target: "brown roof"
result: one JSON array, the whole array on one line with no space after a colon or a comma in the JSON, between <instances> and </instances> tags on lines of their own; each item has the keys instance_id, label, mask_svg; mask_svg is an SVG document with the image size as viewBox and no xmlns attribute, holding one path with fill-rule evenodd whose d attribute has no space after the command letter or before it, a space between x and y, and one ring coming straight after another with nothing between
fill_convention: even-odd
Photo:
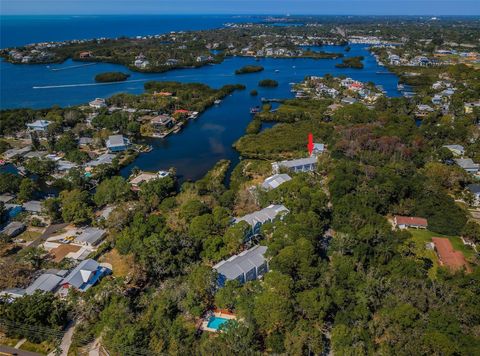
<instances>
[{"instance_id":1,"label":"brown roof","mask_svg":"<svg viewBox=\"0 0 480 356\"><path fill-rule=\"evenodd\" d=\"M394 216L394 219L397 225L403 225L418 226L422 226L427 227L428 223L427 219L418 217L395 216Z\"/></svg>"},{"instance_id":2,"label":"brown roof","mask_svg":"<svg viewBox=\"0 0 480 356\"><path fill-rule=\"evenodd\" d=\"M78 246L65 244L63 244L59 246L51 250L50 249L50 253L54 258L54 262L60 262L71 252L77 252L82 247Z\"/></svg>"},{"instance_id":3,"label":"brown roof","mask_svg":"<svg viewBox=\"0 0 480 356\"><path fill-rule=\"evenodd\" d=\"M453 270L460 270L465 267L468 271L470 270L468 265L462 252L454 250L452 245L449 239L445 238L433 237L432 240L435 246L437 253L439 257L440 264L448 267Z\"/></svg>"}]
</instances>

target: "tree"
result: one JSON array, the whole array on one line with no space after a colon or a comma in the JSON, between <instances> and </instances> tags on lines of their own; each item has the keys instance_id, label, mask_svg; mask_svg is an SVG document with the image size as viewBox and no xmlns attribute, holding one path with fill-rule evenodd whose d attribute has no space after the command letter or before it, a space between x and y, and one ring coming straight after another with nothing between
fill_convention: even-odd
<instances>
[{"instance_id":1,"label":"tree","mask_svg":"<svg viewBox=\"0 0 480 356\"><path fill-rule=\"evenodd\" d=\"M33 197L35 192L38 190L38 186L35 182L28 178L25 178L21 180L19 190L17 197L20 201L25 201L29 200Z\"/></svg>"},{"instance_id":2,"label":"tree","mask_svg":"<svg viewBox=\"0 0 480 356\"><path fill-rule=\"evenodd\" d=\"M174 178L170 176L167 177L153 180L142 184L140 192L140 199L151 209L155 208L167 197L174 193L176 186L176 182Z\"/></svg>"},{"instance_id":3,"label":"tree","mask_svg":"<svg viewBox=\"0 0 480 356\"><path fill-rule=\"evenodd\" d=\"M469 221L465 226L463 230L462 231L462 236L467 240L472 242L476 244L480 244L480 224L477 223L473 221Z\"/></svg>"},{"instance_id":4,"label":"tree","mask_svg":"<svg viewBox=\"0 0 480 356\"><path fill-rule=\"evenodd\" d=\"M88 192L76 189L69 191L63 191L60 193L61 211L62 217L64 221L69 222L76 224L82 224L88 222L91 218L93 214L92 208L90 205L90 200Z\"/></svg>"},{"instance_id":5,"label":"tree","mask_svg":"<svg viewBox=\"0 0 480 356\"><path fill-rule=\"evenodd\" d=\"M109 204L128 200L132 196L130 186L121 176L116 176L109 179L104 180L99 184L97 188L93 199L97 206L101 206Z\"/></svg>"},{"instance_id":6,"label":"tree","mask_svg":"<svg viewBox=\"0 0 480 356\"><path fill-rule=\"evenodd\" d=\"M1 174L0 175L0 193L14 193L18 192L20 182L21 178L19 176L12 173L3 173Z\"/></svg>"},{"instance_id":7,"label":"tree","mask_svg":"<svg viewBox=\"0 0 480 356\"><path fill-rule=\"evenodd\" d=\"M7 335L24 337L33 342L40 342L45 340L54 341L57 335L67 323L69 310L66 302L59 299L51 293L37 292L31 295L26 295L21 298L16 298L12 303L0 303L0 313L4 319L8 321L7 326Z\"/></svg>"},{"instance_id":8,"label":"tree","mask_svg":"<svg viewBox=\"0 0 480 356\"><path fill-rule=\"evenodd\" d=\"M51 160L47 159L42 159L36 157L29 159L24 165L25 167L30 173L35 174L41 177L46 177L52 173L54 171L55 167L55 162Z\"/></svg>"},{"instance_id":9,"label":"tree","mask_svg":"<svg viewBox=\"0 0 480 356\"><path fill-rule=\"evenodd\" d=\"M48 216L50 217L53 222L60 220L61 216L61 200L58 198L49 198L43 201L43 209Z\"/></svg>"},{"instance_id":10,"label":"tree","mask_svg":"<svg viewBox=\"0 0 480 356\"><path fill-rule=\"evenodd\" d=\"M27 247L20 251L18 255L20 259L26 262L31 265L32 268L36 269L36 270L40 268L43 263L45 259L46 252L43 248L39 247Z\"/></svg>"}]
</instances>

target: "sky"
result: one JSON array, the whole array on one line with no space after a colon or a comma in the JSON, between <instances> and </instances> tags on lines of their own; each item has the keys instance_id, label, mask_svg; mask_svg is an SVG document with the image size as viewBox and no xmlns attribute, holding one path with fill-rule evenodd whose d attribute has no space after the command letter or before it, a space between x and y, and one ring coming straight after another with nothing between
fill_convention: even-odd
<instances>
[{"instance_id":1,"label":"sky","mask_svg":"<svg viewBox=\"0 0 480 356\"><path fill-rule=\"evenodd\" d=\"M205 14L296 14L311 15L316 14L337 15L480 15L480 0L172 0L15 0L0 0L0 15L66 14Z\"/></svg>"}]
</instances>

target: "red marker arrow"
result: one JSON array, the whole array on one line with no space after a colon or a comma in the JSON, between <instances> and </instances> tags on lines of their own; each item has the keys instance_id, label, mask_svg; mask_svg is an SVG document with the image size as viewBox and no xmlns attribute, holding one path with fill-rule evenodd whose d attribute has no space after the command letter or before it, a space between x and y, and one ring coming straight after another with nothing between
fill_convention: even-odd
<instances>
[{"instance_id":1,"label":"red marker arrow","mask_svg":"<svg viewBox=\"0 0 480 356\"><path fill-rule=\"evenodd\" d=\"M309 133L308 136L308 143L307 147L310 155L312 155L313 150L314 146L313 141L313 137L312 133Z\"/></svg>"}]
</instances>

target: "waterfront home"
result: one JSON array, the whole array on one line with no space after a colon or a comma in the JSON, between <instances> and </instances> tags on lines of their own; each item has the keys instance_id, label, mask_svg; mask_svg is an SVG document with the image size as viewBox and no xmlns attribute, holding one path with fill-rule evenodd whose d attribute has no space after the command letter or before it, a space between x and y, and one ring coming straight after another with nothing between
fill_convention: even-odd
<instances>
[{"instance_id":1,"label":"waterfront home","mask_svg":"<svg viewBox=\"0 0 480 356\"><path fill-rule=\"evenodd\" d=\"M73 269L60 283L61 287L65 290L72 288L80 292L84 292L90 288L98 282L102 278L110 272L108 268L102 267L99 263L94 260L90 259L86 259Z\"/></svg>"},{"instance_id":2,"label":"waterfront home","mask_svg":"<svg viewBox=\"0 0 480 356\"><path fill-rule=\"evenodd\" d=\"M148 60L144 60L138 59L134 61L134 66L141 69L144 69L148 67L150 63Z\"/></svg>"},{"instance_id":3,"label":"waterfront home","mask_svg":"<svg viewBox=\"0 0 480 356\"><path fill-rule=\"evenodd\" d=\"M467 186L467 188L473 196L473 206L480 206L480 184L471 184Z\"/></svg>"},{"instance_id":4,"label":"waterfront home","mask_svg":"<svg viewBox=\"0 0 480 356\"><path fill-rule=\"evenodd\" d=\"M271 222L278 218L282 220L284 216L290 212L284 205L271 205L261 210L248 214L242 217L238 217L234 219L234 224L244 221L250 225L251 229L247 233L245 237L247 241L252 237L259 234L261 226L267 222Z\"/></svg>"},{"instance_id":5,"label":"waterfront home","mask_svg":"<svg viewBox=\"0 0 480 356\"><path fill-rule=\"evenodd\" d=\"M106 230L93 227L88 227L77 232L78 236L74 238L76 243L82 245L92 248L96 247L104 238L106 234Z\"/></svg>"},{"instance_id":6,"label":"waterfront home","mask_svg":"<svg viewBox=\"0 0 480 356\"><path fill-rule=\"evenodd\" d=\"M159 178L158 174L146 172L142 172L133 178L128 182L132 185L132 190L136 191L140 190L140 186L144 183L154 180Z\"/></svg>"},{"instance_id":7,"label":"waterfront home","mask_svg":"<svg viewBox=\"0 0 480 356\"><path fill-rule=\"evenodd\" d=\"M106 142L107 149L111 152L119 152L124 151L128 149L130 145L130 142L128 138L126 138L122 135L111 135Z\"/></svg>"},{"instance_id":8,"label":"waterfront home","mask_svg":"<svg viewBox=\"0 0 480 356\"><path fill-rule=\"evenodd\" d=\"M459 166L467 172L470 173L475 174L479 172L480 168L480 164L476 163L470 158L464 158L462 159L454 159L454 160L458 166Z\"/></svg>"},{"instance_id":9,"label":"waterfront home","mask_svg":"<svg viewBox=\"0 0 480 356\"><path fill-rule=\"evenodd\" d=\"M427 219L419 217L413 217L399 216L397 215L393 217L393 224L395 228L402 229L412 228L421 229L425 229L428 227L428 223Z\"/></svg>"},{"instance_id":10,"label":"waterfront home","mask_svg":"<svg viewBox=\"0 0 480 356\"><path fill-rule=\"evenodd\" d=\"M454 144L452 145L445 145L441 147L447 148L454 156L460 157L464 155L465 151L464 147L460 145Z\"/></svg>"},{"instance_id":11,"label":"waterfront home","mask_svg":"<svg viewBox=\"0 0 480 356\"><path fill-rule=\"evenodd\" d=\"M268 190L272 190L284 183L291 180L291 177L287 174L275 174L265 179L261 186L262 186L262 188L268 191Z\"/></svg>"},{"instance_id":12,"label":"waterfront home","mask_svg":"<svg viewBox=\"0 0 480 356\"><path fill-rule=\"evenodd\" d=\"M242 284L246 282L254 280L264 275L268 270L268 262L264 256L267 249L267 247L265 246L258 245L237 255L235 255L214 265L213 268L217 273L217 284L219 287L223 287L227 281L231 281L236 280Z\"/></svg>"},{"instance_id":13,"label":"waterfront home","mask_svg":"<svg viewBox=\"0 0 480 356\"><path fill-rule=\"evenodd\" d=\"M86 163L85 162L85 167L90 168L105 164L112 164L113 160L115 157L115 155L110 153L106 153L97 157L97 158Z\"/></svg>"},{"instance_id":14,"label":"waterfront home","mask_svg":"<svg viewBox=\"0 0 480 356\"><path fill-rule=\"evenodd\" d=\"M160 115L153 117L150 121L150 123L155 132L160 133L166 131L166 130L171 128L174 126L175 122L173 118L167 115Z\"/></svg>"},{"instance_id":15,"label":"waterfront home","mask_svg":"<svg viewBox=\"0 0 480 356\"><path fill-rule=\"evenodd\" d=\"M20 222L14 221L7 224L1 231L0 229L0 233L5 235L10 238L12 238L17 236L21 234L26 228L25 224L24 224Z\"/></svg>"},{"instance_id":16,"label":"waterfront home","mask_svg":"<svg viewBox=\"0 0 480 356\"><path fill-rule=\"evenodd\" d=\"M441 104L443 100L441 95L436 94L431 100L434 105L439 105Z\"/></svg>"},{"instance_id":17,"label":"waterfront home","mask_svg":"<svg viewBox=\"0 0 480 356\"><path fill-rule=\"evenodd\" d=\"M84 51L79 53L79 57L80 59L84 59L91 58L93 56L91 51Z\"/></svg>"},{"instance_id":18,"label":"waterfront home","mask_svg":"<svg viewBox=\"0 0 480 356\"><path fill-rule=\"evenodd\" d=\"M272 163L272 169L274 173L279 173L280 169L285 168L290 170L294 172L305 172L312 171L316 170L317 160L316 156L309 156L311 157L292 160L288 160L277 162Z\"/></svg>"},{"instance_id":19,"label":"waterfront home","mask_svg":"<svg viewBox=\"0 0 480 356\"><path fill-rule=\"evenodd\" d=\"M97 98L92 101L89 102L89 106L96 109L100 109L106 107L106 104L105 99L101 98Z\"/></svg>"},{"instance_id":20,"label":"waterfront home","mask_svg":"<svg viewBox=\"0 0 480 356\"><path fill-rule=\"evenodd\" d=\"M432 241L435 247L439 261L440 265L444 266L448 268L453 271L456 271L464 269L468 271L470 270L469 266L464 257L463 253L459 251L455 251L449 239L445 238L433 237Z\"/></svg>"},{"instance_id":21,"label":"waterfront home","mask_svg":"<svg viewBox=\"0 0 480 356\"><path fill-rule=\"evenodd\" d=\"M37 120L31 123L27 123L27 126L30 131L41 132L46 132L47 129L51 122L46 120Z\"/></svg>"}]
</instances>

